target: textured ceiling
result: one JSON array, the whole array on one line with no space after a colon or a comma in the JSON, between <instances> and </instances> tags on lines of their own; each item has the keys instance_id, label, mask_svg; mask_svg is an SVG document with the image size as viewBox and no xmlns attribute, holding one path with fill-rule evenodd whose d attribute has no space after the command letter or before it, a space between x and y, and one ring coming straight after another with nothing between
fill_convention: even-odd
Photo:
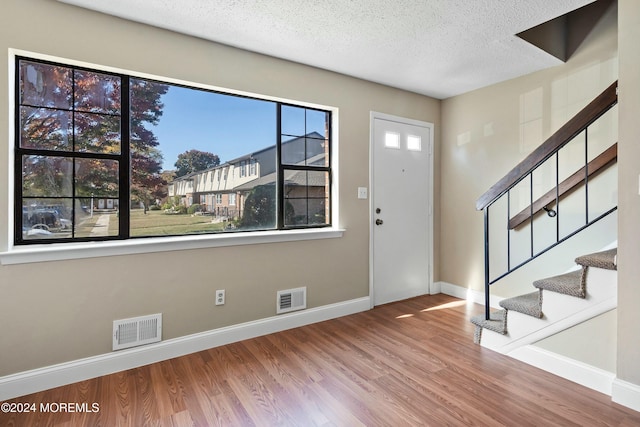
<instances>
[{"instance_id":1,"label":"textured ceiling","mask_svg":"<svg viewBox=\"0 0 640 427\"><path fill-rule=\"evenodd\" d=\"M560 60L515 36L520 32L593 2L589 0L311 0L300 2L289 0L57 0L67 3L236 47L318 67L442 99L559 64Z\"/></svg>"}]
</instances>

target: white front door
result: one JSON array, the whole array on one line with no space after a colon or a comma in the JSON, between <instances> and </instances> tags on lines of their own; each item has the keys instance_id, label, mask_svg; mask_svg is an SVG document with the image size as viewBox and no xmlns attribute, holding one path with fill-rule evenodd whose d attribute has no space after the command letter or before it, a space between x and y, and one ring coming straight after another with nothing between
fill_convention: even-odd
<instances>
[{"instance_id":1,"label":"white front door","mask_svg":"<svg viewBox=\"0 0 640 427\"><path fill-rule=\"evenodd\" d=\"M372 226L371 263L373 304L378 305L429 293L431 281L432 247L432 148L433 124L380 114L372 113L372 165L371 204Z\"/></svg>"}]
</instances>

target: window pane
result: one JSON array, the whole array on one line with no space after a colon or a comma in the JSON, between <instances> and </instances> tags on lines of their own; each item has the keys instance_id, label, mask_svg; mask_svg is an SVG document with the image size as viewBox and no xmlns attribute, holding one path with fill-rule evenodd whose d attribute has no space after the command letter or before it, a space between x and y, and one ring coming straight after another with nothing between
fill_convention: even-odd
<instances>
[{"instance_id":1,"label":"window pane","mask_svg":"<svg viewBox=\"0 0 640 427\"><path fill-rule=\"evenodd\" d=\"M301 107L289 106L283 105L281 109L281 134L291 136L302 136L314 133L324 137L328 129L328 123L330 116L328 112Z\"/></svg>"},{"instance_id":2,"label":"window pane","mask_svg":"<svg viewBox=\"0 0 640 427\"><path fill-rule=\"evenodd\" d=\"M132 79L132 207L131 235L174 235L219 232L233 232L244 229L271 228L275 226L275 208L265 213L265 206L276 205L272 195L266 203L256 202L256 196L252 196L253 208L245 206L255 186L276 181L276 103L224 94L199 89L169 85L159 88L144 80ZM158 116L154 127L138 125L135 117L145 118L136 110L148 108L149 100L161 92L161 103L156 105L162 114ZM260 210L257 218L250 216L243 222L245 208ZM156 175L164 181L152 179ZM145 213L144 205L151 209Z\"/></svg>"},{"instance_id":3,"label":"window pane","mask_svg":"<svg viewBox=\"0 0 640 427\"><path fill-rule=\"evenodd\" d=\"M86 113L76 113L75 118L76 140L76 151L109 154L119 154L121 140L120 117Z\"/></svg>"},{"instance_id":4,"label":"window pane","mask_svg":"<svg viewBox=\"0 0 640 427\"><path fill-rule=\"evenodd\" d=\"M281 151L283 164L315 166L324 166L328 165L328 145L325 139L306 137L300 137L282 141Z\"/></svg>"},{"instance_id":5,"label":"window pane","mask_svg":"<svg viewBox=\"0 0 640 427\"><path fill-rule=\"evenodd\" d=\"M23 105L64 109L71 109L72 87L71 69L64 67L49 65L26 61L20 61L20 103Z\"/></svg>"},{"instance_id":6,"label":"window pane","mask_svg":"<svg viewBox=\"0 0 640 427\"><path fill-rule=\"evenodd\" d=\"M111 160L85 159L76 159L76 182L75 195L81 197L88 197L117 198L119 193L119 186L118 182L119 174L119 166L117 161Z\"/></svg>"},{"instance_id":7,"label":"window pane","mask_svg":"<svg viewBox=\"0 0 640 427\"><path fill-rule=\"evenodd\" d=\"M282 106L281 112L282 120L282 134L281 138L282 150L282 163L292 165L302 165L329 166L328 136L327 138L329 113L300 107Z\"/></svg>"},{"instance_id":8,"label":"window pane","mask_svg":"<svg viewBox=\"0 0 640 427\"><path fill-rule=\"evenodd\" d=\"M329 194L329 176L328 172L311 171L298 171L286 170L285 175L284 195L285 197L285 226L313 225L328 224L330 220L328 208Z\"/></svg>"},{"instance_id":9,"label":"window pane","mask_svg":"<svg viewBox=\"0 0 640 427\"><path fill-rule=\"evenodd\" d=\"M324 111L314 110L310 109L306 109L306 127L305 134L315 133L323 136L327 134L328 128L329 113Z\"/></svg>"},{"instance_id":10,"label":"window pane","mask_svg":"<svg viewBox=\"0 0 640 427\"><path fill-rule=\"evenodd\" d=\"M71 237L72 225L72 200L67 198L61 199L56 199L39 198L35 199L23 199L22 223L23 239L27 240L57 238L67 238Z\"/></svg>"},{"instance_id":11,"label":"window pane","mask_svg":"<svg viewBox=\"0 0 640 427\"><path fill-rule=\"evenodd\" d=\"M276 210L277 203L275 182L262 184L246 190L241 193L241 198L243 206L242 215L239 221L239 230L266 229L271 229L276 227Z\"/></svg>"},{"instance_id":12,"label":"window pane","mask_svg":"<svg viewBox=\"0 0 640 427\"><path fill-rule=\"evenodd\" d=\"M72 142L70 136L72 132L72 113L68 111L47 109L43 108L21 107L20 112L20 120L21 124L20 135L20 146L24 148L43 149L41 150L72 151Z\"/></svg>"},{"instance_id":13,"label":"window pane","mask_svg":"<svg viewBox=\"0 0 640 427\"><path fill-rule=\"evenodd\" d=\"M78 110L97 113L102 113L119 114L121 105L120 92L121 81L119 77L92 72L75 70L75 108Z\"/></svg>"},{"instance_id":14,"label":"window pane","mask_svg":"<svg viewBox=\"0 0 640 427\"><path fill-rule=\"evenodd\" d=\"M118 236L119 225L118 216L118 199L93 197L76 199L75 206L74 237L77 238Z\"/></svg>"},{"instance_id":15,"label":"window pane","mask_svg":"<svg viewBox=\"0 0 640 427\"><path fill-rule=\"evenodd\" d=\"M73 161L69 158L41 156L22 156L22 192L23 197L71 197L73 189Z\"/></svg>"},{"instance_id":16,"label":"window pane","mask_svg":"<svg viewBox=\"0 0 640 427\"><path fill-rule=\"evenodd\" d=\"M283 105L281 108L281 132L283 135L296 136L303 136L307 133L306 131L305 108L296 107Z\"/></svg>"},{"instance_id":17,"label":"window pane","mask_svg":"<svg viewBox=\"0 0 640 427\"><path fill-rule=\"evenodd\" d=\"M407 137L407 149L410 151L421 151L421 137L419 136L410 135L408 136Z\"/></svg>"},{"instance_id":18,"label":"window pane","mask_svg":"<svg viewBox=\"0 0 640 427\"><path fill-rule=\"evenodd\" d=\"M400 148L400 136L398 133L392 132L386 132L385 135L385 147L389 148L398 149Z\"/></svg>"}]
</instances>

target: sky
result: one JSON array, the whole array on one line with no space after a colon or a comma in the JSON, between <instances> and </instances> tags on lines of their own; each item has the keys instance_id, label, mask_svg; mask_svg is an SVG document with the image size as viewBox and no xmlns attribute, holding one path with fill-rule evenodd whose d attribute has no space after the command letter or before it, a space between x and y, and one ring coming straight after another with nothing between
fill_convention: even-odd
<instances>
[{"instance_id":1,"label":"sky","mask_svg":"<svg viewBox=\"0 0 640 427\"><path fill-rule=\"evenodd\" d=\"M159 148L163 155L163 170L174 169L178 154L193 149L210 152L218 155L222 163L252 152L275 144L276 132L276 104L272 102L224 95L210 92L174 86L170 86L170 90L161 98L164 105L163 114L157 126L151 128L160 143Z\"/></svg>"},{"instance_id":2,"label":"sky","mask_svg":"<svg viewBox=\"0 0 640 427\"><path fill-rule=\"evenodd\" d=\"M151 127L159 142L159 148L163 155L163 170L174 170L178 155L192 149L209 152L218 155L222 163L276 144L277 103L273 102L220 94L212 92L176 86L169 86L169 90L161 99L164 104L163 114L160 119L158 125ZM325 113L302 108L282 106L282 133L294 135L302 135L315 131L324 134Z\"/></svg>"}]
</instances>

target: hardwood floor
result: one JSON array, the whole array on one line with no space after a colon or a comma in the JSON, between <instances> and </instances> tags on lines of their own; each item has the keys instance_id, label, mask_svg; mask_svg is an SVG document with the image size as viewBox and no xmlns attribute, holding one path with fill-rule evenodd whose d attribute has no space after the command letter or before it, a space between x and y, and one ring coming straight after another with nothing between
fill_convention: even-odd
<instances>
[{"instance_id":1,"label":"hardwood floor","mask_svg":"<svg viewBox=\"0 0 640 427\"><path fill-rule=\"evenodd\" d=\"M14 399L8 402L34 404L37 412L16 414L0 413L0 426L321 426L477 425L484 426L640 426L640 413L612 403L609 397L473 344L470 316L481 312L483 308L443 295L416 298L375 308L370 311L204 351L190 355ZM61 402L77 403L84 412L55 411ZM41 404L49 406L49 411L39 411Z\"/></svg>"}]
</instances>

